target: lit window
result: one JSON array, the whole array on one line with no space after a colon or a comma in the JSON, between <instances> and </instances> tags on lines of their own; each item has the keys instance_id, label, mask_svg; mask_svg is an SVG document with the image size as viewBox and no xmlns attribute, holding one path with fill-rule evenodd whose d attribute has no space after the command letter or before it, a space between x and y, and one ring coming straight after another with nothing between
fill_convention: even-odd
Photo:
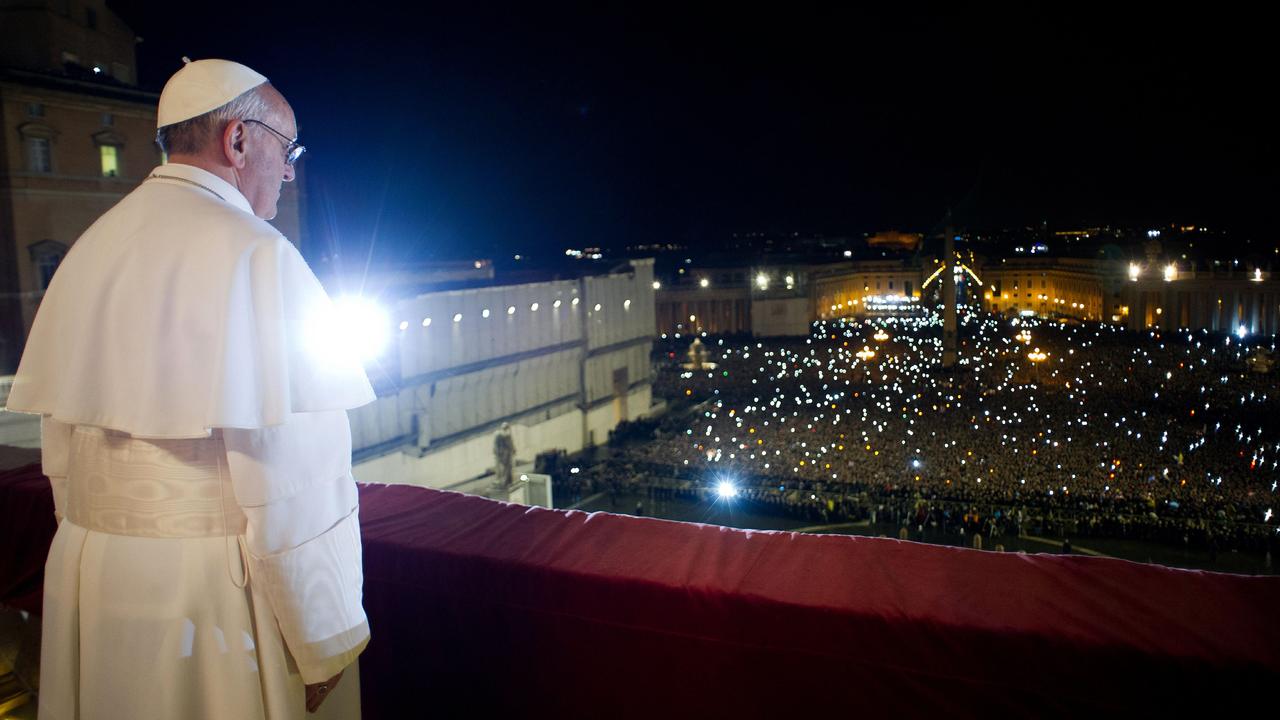
<instances>
[{"instance_id":1,"label":"lit window","mask_svg":"<svg viewBox=\"0 0 1280 720\"><path fill-rule=\"evenodd\" d=\"M119 174L118 149L115 145L101 145L100 149L102 177L117 177Z\"/></svg>"}]
</instances>

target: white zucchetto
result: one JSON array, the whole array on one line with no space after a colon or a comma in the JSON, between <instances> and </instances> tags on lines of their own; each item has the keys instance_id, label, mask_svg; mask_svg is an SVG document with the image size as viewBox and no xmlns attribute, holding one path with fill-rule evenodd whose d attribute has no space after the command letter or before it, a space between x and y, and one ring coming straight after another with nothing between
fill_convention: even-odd
<instances>
[{"instance_id":1,"label":"white zucchetto","mask_svg":"<svg viewBox=\"0 0 1280 720\"><path fill-rule=\"evenodd\" d=\"M157 115L157 127L161 128L199 116L224 105L247 91L267 82L266 77L241 64L221 59L209 59L193 61L184 58L185 65L168 80L160 96Z\"/></svg>"}]
</instances>

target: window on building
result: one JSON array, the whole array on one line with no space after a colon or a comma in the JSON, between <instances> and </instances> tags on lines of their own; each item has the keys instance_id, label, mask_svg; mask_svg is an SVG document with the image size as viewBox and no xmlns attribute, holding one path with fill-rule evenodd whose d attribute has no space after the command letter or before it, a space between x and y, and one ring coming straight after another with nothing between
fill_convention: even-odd
<instances>
[{"instance_id":1,"label":"window on building","mask_svg":"<svg viewBox=\"0 0 1280 720\"><path fill-rule=\"evenodd\" d=\"M89 29L97 29L97 19L96 10L93 8L86 8L86 24Z\"/></svg>"},{"instance_id":2,"label":"window on building","mask_svg":"<svg viewBox=\"0 0 1280 720\"><path fill-rule=\"evenodd\" d=\"M63 50L61 54L61 57L64 64L77 65L82 64L78 54Z\"/></svg>"},{"instance_id":3,"label":"window on building","mask_svg":"<svg viewBox=\"0 0 1280 720\"><path fill-rule=\"evenodd\" d=\"M101 169L102 177L119 177L119 158L118 147L111 145L100 145Z\"/></svg>"},{"instance_id":4,"label":"window on building","mask_svg":"<svg viewBox=\"0 0 1280 720\"><path fill-rule=\"evenodd\" d=\"M101 124L106 127L110 127L114 125L114 117L112 113L103 113L101 117Z\"/></svg>"},{"instance_id":5,"label":"window on building","mask_svg":"<svg viewBox=\"0 0 1280 720\"><path fill-rule=\"evenodd\" d=\"M25 141L27 160L27 167L30 172L47 173L52 173L51 156L51 143L48 138L38 137L27 137Z\"/></svg>"},{"instance_id":6,"label":"window on building","mask_svg":"<svg viewBox=\"0 0 1280 720\"><path fill-rule=\"evenodd\" d=\"M68 248L65 244L52 240L46 239L33 244L29 248L30 257L35 266L40 290L47 289L55 272L61 261L65 256Z\"/></svg>"},{"instance_id":7,"label":"window on building","mask_svg":"<svg viewBox=\"0 0 1280 720\"><path fill-rule=\"evenodd\" d=\"M890 280L889 282L888 280L888 289L893 291L894 287L894 281Z\"/></svg>"},{"instance_id":8,"label":"window on building","mask_svg":"<svg viewBox=\"0 0 1280 720\"><path fill-rule=\"evenodd\" d=\"M35 118L40 118L45 116L45 106L41 103L27 103L27 116Z\"/></svg>"}]
</instances>

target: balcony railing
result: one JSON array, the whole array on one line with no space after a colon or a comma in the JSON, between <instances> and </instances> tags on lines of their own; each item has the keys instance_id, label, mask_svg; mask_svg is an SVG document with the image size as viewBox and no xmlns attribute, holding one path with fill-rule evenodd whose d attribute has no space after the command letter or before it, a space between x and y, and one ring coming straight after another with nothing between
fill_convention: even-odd
<instances>
[{"instance_id":1,"label":"balcony railing","mask_svg":"<svg viewBox=\"0 0 1280 720\"><path fill-rule=\"evenodd\" d=\"M366 608L374 636L360 663L364 718L524 716L547 717L798 717L813 713L856 712L870 716L1152 715L1206 705L1224 717L1270 701L1280 682L1280 579L1176 570L1102 558L982 552L877 538L750 531L607 514L532 508L409 486L361 486ZM53 527L51 495L37 465L0 475L0 602L38 611L41 568Z\"/></svg>"}]
</instances>

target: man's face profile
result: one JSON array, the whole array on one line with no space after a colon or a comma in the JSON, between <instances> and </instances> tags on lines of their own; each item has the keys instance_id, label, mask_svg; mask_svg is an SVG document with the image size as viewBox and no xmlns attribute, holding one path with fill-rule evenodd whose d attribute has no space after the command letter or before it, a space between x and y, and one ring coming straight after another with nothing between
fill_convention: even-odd
<instances>
[{"instance_id":1,"label":"man's face profile","mask_svg":"<svg viewBox=\"0 0 1280 720\"><path fill-rule=\"evenodd\" d=\"M240 190L250 203L255 215L266 220L271 220L276 216L282 182L293 181L296 170L286 162L285 142L269 130L255 123L245 123L244 127L245 137L245 167L240 173ZM288 103L278 91L268 86L264 90L269 99L271 110L266 118L259 119L289 137L297 137L296 120Z\"/></svg>"}]
</instances>

